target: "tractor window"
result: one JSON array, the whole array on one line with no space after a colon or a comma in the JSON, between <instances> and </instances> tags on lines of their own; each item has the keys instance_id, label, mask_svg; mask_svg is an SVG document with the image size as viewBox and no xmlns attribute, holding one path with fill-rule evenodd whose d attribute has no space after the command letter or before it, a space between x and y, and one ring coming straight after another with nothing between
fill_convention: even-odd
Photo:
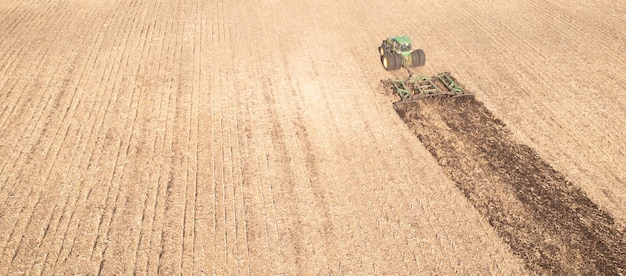
<instances>
[{"instance_id":1,"label":"tractor window","mask_svg":"<svg viewBox=\"0 0 626 276\"><path fill-rule=\"evenodd\" d=\"M400 48L402 52L403 51L410 51L411 49L411 44L402 44Z\"/></svg>"}]
</instances>

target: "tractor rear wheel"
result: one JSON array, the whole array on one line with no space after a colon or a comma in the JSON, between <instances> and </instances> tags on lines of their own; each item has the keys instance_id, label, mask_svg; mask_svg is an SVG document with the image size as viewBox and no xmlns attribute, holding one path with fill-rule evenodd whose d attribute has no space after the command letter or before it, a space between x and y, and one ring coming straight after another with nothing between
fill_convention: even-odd
<instances>
[{"instance_id":1,"label":"tractor rear wheel","mask_svg":"<svg viewBox=\"0 0 626 276\"><path fill-rule=\"evenodd\" d=\"M386 71L390 71L398 69L397 68L397 56L392 53L384 53L381 58L381 62Z\"/></svg>"},{"instance_id":2,"label":"tractor rear wheel","mask_svg":"<svg viewBox=\"0 0 626 276\"><path fill-rule=\"evenodd\" d=\"M411 53L412 61L412 67L415 67L424 66L425 62L425 54L423 50L421 49L417 49Z\"/></svg>"},{"instance_id":3,"label":"tractor rear wheel","mask_svg":"<svg viewBox=\"0 0 626 276\"><path fill-rule=\"evenodd\" d=\"M396 66L394 70L401 69L404 64L404 57L402 55L396 54L394 53L393 55L396 61Z\"/></svg>"}]
</instances>

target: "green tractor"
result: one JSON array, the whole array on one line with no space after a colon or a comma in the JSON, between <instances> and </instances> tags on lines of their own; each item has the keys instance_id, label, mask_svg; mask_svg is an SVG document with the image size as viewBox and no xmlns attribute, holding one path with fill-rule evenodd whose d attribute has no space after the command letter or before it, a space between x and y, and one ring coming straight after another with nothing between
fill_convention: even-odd
<instances>
[{"instance_id":1,"label":"green tractor","mask_svg":"<svg viewBox=\"0 0 626 276\"><path fill-rule=\"evenodd\" d=\"M395 37L390 37L383 41L381 46L378 48L381 58L381 62L386 71L391 71L396 70L405 67L405 68L423 66L425 63L425 52L421 49L412 50L412 39L408 36L397 36Z\"/></svg>"}]
</instances>

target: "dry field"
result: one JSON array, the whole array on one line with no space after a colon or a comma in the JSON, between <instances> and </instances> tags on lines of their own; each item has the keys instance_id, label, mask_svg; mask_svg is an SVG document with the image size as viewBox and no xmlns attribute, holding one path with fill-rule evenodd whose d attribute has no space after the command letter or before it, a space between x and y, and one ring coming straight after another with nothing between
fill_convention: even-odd
<instances>
[{"instance_id":1,"label":"dry field","mask_svg":"<svg viewBox=\"0 0 626 276\"><path fill-rule=\"evenodd\" d=\"M546 0L369 1L83 0L0 0L0 274L324 274L484 274L583 273L626 274L626 251L626 1ZM427 75L449 70L479 101L426 102L396 114L391 104L397 98L384 92L380 79L406 77L406 71L387 73L380 64L377 49L383 37L407 33L427 55L426 66L414 71Z\"/></svg>"}]
</instances>

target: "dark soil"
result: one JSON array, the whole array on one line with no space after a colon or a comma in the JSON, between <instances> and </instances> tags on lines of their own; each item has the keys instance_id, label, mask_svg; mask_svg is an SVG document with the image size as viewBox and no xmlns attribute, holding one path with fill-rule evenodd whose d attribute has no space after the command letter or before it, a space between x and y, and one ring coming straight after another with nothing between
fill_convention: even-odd
<instances>
[{"instance_id":1,"label":"dark soil","mask_svg":"<svg viewBox=\"0 0 626 276\"><path fill-rule=\"evenodd\" d=\"M399 105L398 114L440 164L456 185L510 246L515 253L524 259L529 269L539 273L560 274L595 274L618 275L626 274L626 247L625 232L608 213L600 209L582 191L546 162L531 148L514 140L504 123L492 115L482 103L472 98L427 99L414 104Z\"/></svg>"}]
</instances>

